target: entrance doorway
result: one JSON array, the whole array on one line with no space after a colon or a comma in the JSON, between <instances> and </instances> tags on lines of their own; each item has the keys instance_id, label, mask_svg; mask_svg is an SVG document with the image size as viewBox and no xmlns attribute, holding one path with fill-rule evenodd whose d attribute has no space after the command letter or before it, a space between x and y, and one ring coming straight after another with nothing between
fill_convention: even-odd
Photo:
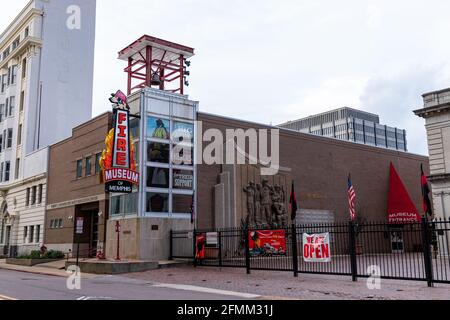
<instances>
[{"instance_id":1,"label":"entrance doorway","mask_svg":"<svg viewBox=\"0 0 450 320\"><path fill-rule=\"evenodd\" d=\"M404 243L403 232L400 230L396 230L398 231L392 231L391 234L391 245L392 253L396 253L396 254L405 252L405 247Z\"/></svg>"},{"instance_id":2,"label":"entrance doorway","mask_svg":"<svg viewBox=\"0 0 450 320\"><path fill-rule=\"evenodd\" d=\"M97 202L77 206L76 211L76 217L75 221L82 220L82 225L83 229L81 234L77 234L75 229L74 239L75 245L78 241L80 244L80 255L87 258L91 258L96 257L98 249L99 241L99 203Z\"/></svg>"}]
</instances>

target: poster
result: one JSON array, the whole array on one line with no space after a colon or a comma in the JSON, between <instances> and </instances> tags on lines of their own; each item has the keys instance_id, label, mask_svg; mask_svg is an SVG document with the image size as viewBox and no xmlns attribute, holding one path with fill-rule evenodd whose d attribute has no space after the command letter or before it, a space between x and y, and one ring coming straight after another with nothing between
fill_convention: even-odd
<instances>
[{"instance_id":1,"label":"poster","mask_svg":"<svg viewBox=\"0 0 450 320\"><path fill-rule=\"evenodd\" d=\"M286 256L286 234L285 230L260 230L258 231L249 231L249 244L250 254L253 256Z\"/></svg>"},{"instance_id":2,"label":"poster","mask_svg":"<svg viewBox=\"0 0 450 320\"><path fill-rule=\"evenodd\" d=\"M331 262L330 233L314 234L310 235L305 233L303 236L303 257L305 262L317 262L324 263Z\"/></svg>"},{"instance_id":3,"label":"poster","mask_svg":"<svg viewBox=\"0 0 450 320\"><path fill-rule=\"evenodd\" d=\"M199 234L197 235L196 236L196 251L195 256L197 260L203 260L205 257L205 251L206 239L206 235L204 234Z\"/></svg>"},{"instance_id":4,"label":"poster","mask_svg":"<svg viewBox=\"0 0 450 320\"><path fill-rule=\"evenodd\" d=\"M83 234L84 228L84 218L82 217L78 217L76 220L76 234Z\"/></svg>"}]
</instances>

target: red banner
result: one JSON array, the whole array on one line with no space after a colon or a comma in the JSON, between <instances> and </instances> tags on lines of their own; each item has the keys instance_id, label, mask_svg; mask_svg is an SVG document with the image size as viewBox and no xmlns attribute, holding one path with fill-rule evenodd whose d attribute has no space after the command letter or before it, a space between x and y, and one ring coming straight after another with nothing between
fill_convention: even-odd
<instances>
[{"instance_id":1,"label":"red banner","mask_svg":"<svg viewBox=\"0 0 450 320\"><path fill-rule=\"evenodd\" d=\"M391 162L390 173L390 184L388 202L388 215L390 224L402 224L419 223L421 219L420 215L417 209L407 191L400 177Z\"/></svg>"},{"instance_id":2,"label":"red banner","mask_svg":"<svg viewBox=\"0 0 450 320\"><path fill-rule=\"evenodd\" d=\"M286 230L260 230L258 231L249 231L248 238L249 236L249 244L250 254L253 256L263 256L286 255Z\"/></svg>"}]
</instances>

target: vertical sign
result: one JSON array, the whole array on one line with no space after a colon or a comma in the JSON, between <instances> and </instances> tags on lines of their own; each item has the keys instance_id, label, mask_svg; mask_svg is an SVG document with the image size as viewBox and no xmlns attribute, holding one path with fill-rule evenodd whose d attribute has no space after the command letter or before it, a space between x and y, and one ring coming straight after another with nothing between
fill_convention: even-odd
<instances>
[{"instance_id":1,"label":"vertical sign","mask_svg":"<svg viewBox=\"0 0 450 320\"><path fill-rule=\"evenodd\" d=\"M126 96L120 91L116 92L110 99L114 107L114 123L113 127L108 134L105 141L106 148L103 152L100 162L102 169L102 177L106 188L106 192L117 193L132 193L133 189L133 185L138 185L140 175L136 171L136 166L134 156L134 146L130 132L129 115L129 107L127 103Z\"/></svg>"}]
</instances>

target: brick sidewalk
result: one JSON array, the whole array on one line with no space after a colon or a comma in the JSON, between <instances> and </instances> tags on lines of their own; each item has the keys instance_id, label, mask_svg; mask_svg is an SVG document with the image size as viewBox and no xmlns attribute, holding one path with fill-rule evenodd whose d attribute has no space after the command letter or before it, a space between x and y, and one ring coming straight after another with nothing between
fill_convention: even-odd
<instances>
[{"instance_id":1,"label":"brick sidewalk","mask_svg":"<svg viewBox=\"0 0 450 320\"><path fill-rule=\"evenodd\" d=\"M255 294L277 299L285 298L292 299L325 300L353 300L357 299L372 300L450 300L450 285L437 285L433 288L428 288L426 282L381 280L382 290L369 290L366 284L368 279L359 279L357 283L352 282L350 277L301 274L296 278L289 272L252 271L252 275L246 275L245 269L225 269L202 267L194 268L190 266L181 266L168 269L155 270L141 273L127 274L126 277L154 282L193 285L197 286Z\"/></svg>"}]
</instances>

